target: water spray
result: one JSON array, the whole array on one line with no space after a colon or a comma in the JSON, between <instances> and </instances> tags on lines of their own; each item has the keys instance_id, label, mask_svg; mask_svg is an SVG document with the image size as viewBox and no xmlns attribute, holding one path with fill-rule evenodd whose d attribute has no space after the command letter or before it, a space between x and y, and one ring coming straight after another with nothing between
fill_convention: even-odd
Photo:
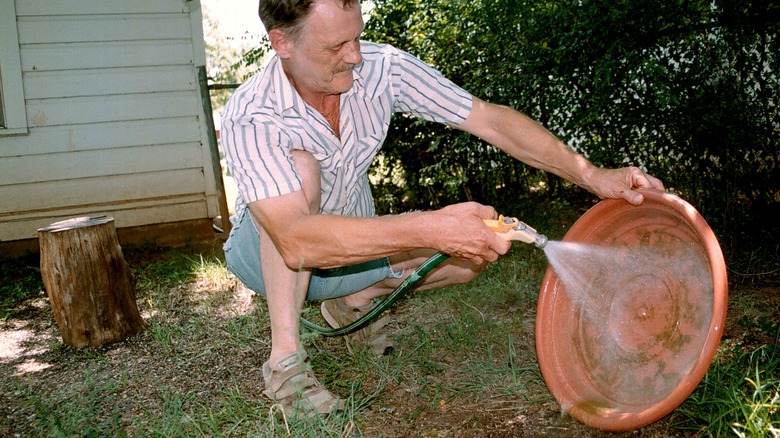
<instances>
[{"instance_id":1,"label":"water spray","mask_svg":"<svg viewBox=\"0 0 780 438\"><path fill-rule=\"evenodd\" d=\"M300 319L302 325L324 336L341 336L353 333L367 326L387 309L397 301L410 289L414 286L434 268L447 259L449 255L437 252L418 267L391 293L381 302L367 313L357 320L343 327L333 329L317 325L303 318ZM544 249L548 242L548 238L544 235L539 233L533 228L515 218L501 215L497 220L483 219L487 226L501 237L507 240L515 240L535 245L539 249Z\"/></svg>"}]
</instances>

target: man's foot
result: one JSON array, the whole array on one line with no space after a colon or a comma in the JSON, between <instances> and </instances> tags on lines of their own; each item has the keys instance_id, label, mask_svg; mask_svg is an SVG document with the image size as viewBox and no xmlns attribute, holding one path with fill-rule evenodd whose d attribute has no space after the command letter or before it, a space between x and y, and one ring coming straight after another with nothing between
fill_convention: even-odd
<instances>
[{"instance_id":1,"label":"man's foot","mask_svg":"<svg viewBox=\"0 0 780 438\"><path fill-rule=\"evenodd\" d=\"M263 366L263 375L266 388L264 394L282 407L287 415L302 417L311 417L317 414L329 414L334 411L344 409L344 401L340 400L327 390L322 385L314 376L308 356L305 351L297 351L280 359L272 368L267 361Z\"/></svg>"},{"instance_id":2,"label":"man's foot","mask_svg":"<svg viewBox=\"0 0 780 438\"><path fill-rule=\"evenodd\" d=\"M389 315L386 314L373 322L368 326L356 332L349 335L347 339L348 346L363 347L370 348L372 352L378 356L383 356L389 354L393 349L393 342L389 340L385 334L380 333L381 328L385 326L389 321ZM321 312L324 318L332 328L341 328L355 321L370 311L377 304L371 304L360 307L349 306L342 304L341 299L331 299L323 302L321 306Z\"/></svg>"}]
</instances>

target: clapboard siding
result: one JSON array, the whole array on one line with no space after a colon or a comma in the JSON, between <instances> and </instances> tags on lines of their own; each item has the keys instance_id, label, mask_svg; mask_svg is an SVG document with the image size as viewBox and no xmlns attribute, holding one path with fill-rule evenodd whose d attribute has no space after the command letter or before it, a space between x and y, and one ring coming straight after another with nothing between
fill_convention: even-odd
<instances>
[{"instance_id":1,"label":"clapboard siding","mask_svg":"<svg viewBox=\"0 0 780 438\"><path fill-rule=\"evenodd\" d=\"M150 15L82 15L76 16L22 17L18 19L17 24L20 37L19 43L23 46L29 44L74 43L117 41L126 41L180 39L189 39L191 35L189 16L180 14L163 14ZM153 33L148 32L150 28L156 29Z\"/></svg>"},{"instance_id":2,"label":"clapboard siding","mask_svg":"<svg viewBox=\"0 0 780 438\"><path fill-rule=\"evenodd\" d=\"M191 91L193 87L197 86L197 78L193 76L192 67L187 65L102 69L71 70L65 71L25 73L24 82L28 90L26 96L28 100L47 98L59 98L96 96L116 94L127 94L181 91Z\"/></svg>"},{"instance_id":3,"label":"clapboard siding","mask_svg":"<svg viewBox=\"0 0 780 438\"><path fill-rule=\"evenodd\" d=\"M48 211L25 212L8 221L8 223L13 223L26 222L40 220L47 225L57 219L90 214L104 214L109 211L131 211L147 209L151 207L160 208L160 207L177 206L188 204L202 204L202 201L198 195L181 195L183 196L154 198L131 202L127 202L117 203L113 202L100 205L82 205L66 208ZM132 226L131 222L128 226Z\"/></svg>"},{"instance_id":4,"label":"clapboard siding","mask_svg":"<svg viewBox=\"0 0 780 438\"><path fill-rule=\"evenodd\" d=\"M200 143L184 144L162 144L129 148L101 149L92 151L70 152L8 158L7 181L13 181L15 185L49 181L67 180L105 176L116 176L137 173L146 173L176 169L202 168L201 147ZM84 166L85 162L103 163L99 166ZM148 160L144 157L155 157ZM30 173L29 169L36 169Z\"/></svg>"},{"instance_id":5,"label":"clapboard siding","mask_svg":"<svg viewBox=\"0 0 780 438\"><path fill-rule=\"evenodd\" d=\"M176 40L91 43L36 45L25 47L21 52L22 72L100 68L105 68L191 64L193 59L191 41L183 40Z\"/></svg>"},{"instance_id":6,"label":"clapboard siding","mask_svg":"<svg viewBox=\"0 0 780 438\"><path fill-rule=\"evenodd\" d=\"M171 92L169 93L150 93L130 95L119 95L97 96L62 99L48 99L28 100L27 107L30 127L88 124L125 120L139 120L169 117L173 115L180 116L197 116L200 111L200 100L190 92ZM82 109L79 111L69 111L74 107Z\"/></svg>"},{"instance_id":7,"label":"clapboard siding","mask_svg":"<svg viewBox=\"0 0 780 438\"><path fill-rule=\"evenodd\" d=\"M184 0L133 0L109 1L103 0L99 1L91 0L19 0L16 5L18 17L35 16L60 16L93 14L98 15L107 15L112 14L121 15L145 13L151 14L177 12L184 14L189 14L189 7Z\"/></svg>"},{"instance_id":8,"label":"clapboard siding","mask_svg":"<svg viewBox=\"0 0 780 438\"><path fill-rule=\"evenodd\" d=\"M42 228L61 220L88 215L105 214L115 218L116 228L131 227L141 224L157 224L201 219L208 216L208 212L200 197L180 197L173 200L164 199L153 202L136 203L124 203L96 208L92 206L60 210L55 214L40 214L6 222L0 229L0 241L6 241L17 240L19 235L28 235L30 229L35 230Z\"/></svg>"},{"instance_id":9,"label":"clapboard siding","mask_svg":"<svg viewBox=\"0 0 780 438\"><path fill-rule=\"evenodd\" d=\"M35 136L18 136L7 146L0 147L0 157L16 157L29 155L50 154L128 147L133 147L160 144L171 144L179 142L200 142L199 121L196 117L178 117L162 119L126 121L74 126L63 126L35 129ZM0 181L5 179L0 175Z\"/></svg>"},{"instance_id":10,"label":"clapboard siding","mask_svg":"<svg viewBox=\"0 0 780 438\"><path fill-rule=\"evenodd\" d=\"M22 185L0 186L0 198L3 202L0 212L0 219L4 215L38 211L50 211L75 206L92 205L96 206L137 200L195 194L201 191L204 184L203 172L199 169L178 170L124 175L120 178L111 176L71 180L44 182L33 185L28 184Z\"/></svg>"},{"instance_id":11,"label":"clapboard siding","mask_svg":"<svg viewBox=\"0 0 780 438\"><path fill-rule=\"evenodd\" d=\"M196 68L204 59L199 1L171 0L58 0L15 0L22 75L29 131L28 135L0 137L0 241L35 238L39 227L71 216L100 213L115 216L117 227L133 227L170 222L207 219L219 214L207 132Z\"/></svg>"}]
</instances>

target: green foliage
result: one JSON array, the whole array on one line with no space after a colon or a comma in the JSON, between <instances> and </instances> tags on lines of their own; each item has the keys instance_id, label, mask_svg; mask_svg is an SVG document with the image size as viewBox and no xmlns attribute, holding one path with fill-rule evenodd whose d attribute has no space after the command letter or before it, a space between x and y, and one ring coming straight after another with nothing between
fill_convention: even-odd
<instances>
[{"instance_id":1,"label":"green foliage","mask_svg":"<svg viewBox=\"0 0 780 438\"><path fill-rule=\"evenodd\" d=\"M609 167L637 165L664 179L665 183L699 208L728 246L765 241L779 229L770 219L780 213L780 170L777 162L780 125L777 97L780 93L778 20L780 7L767 0L679 0L663 2L652 0L507 1L501 0L377 0L364 39L390 43L423 59L476 96L526 112L596 164ZM378 164L372 169L380 212L395 212L411 208L429 208L469 199L490 203L504 210L526 197L531 189L543 195L560 195L561 181L515 162L479 140L457 131L401 116L396 118Z\"/></svg>"},{"instance_id":2,"label":"green foliage","mask_svg":"<svg viewBox=\"0 0 780 438\"><path fill-rule=\"evenodd\" d=\"M212 83L225 84L234 84L243 82L258 70L259 66L258 62L269 49L267 37L261 38L260 46L250 49L245 42L238 46L230 43L226 37L220 32L220 24L211 16L211 12L205 5L202 10L203 14L204 39L207 58L207 66L208 78ZM218 111L223 108L232 93L231 89L217 89L211 91L213 109Z\"/></svg>"}]
</instances>

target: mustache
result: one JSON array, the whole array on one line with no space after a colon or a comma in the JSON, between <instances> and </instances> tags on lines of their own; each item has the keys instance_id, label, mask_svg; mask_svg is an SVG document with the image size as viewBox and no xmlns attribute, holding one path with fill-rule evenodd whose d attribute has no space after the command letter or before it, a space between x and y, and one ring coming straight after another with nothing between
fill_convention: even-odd
<instances>
[{"instance_id":1,"label":"mustache","mask_svg":"<svg viewBox=\"0 0 780 438\"><path fill-rule=\"evenodd\" d=\"M334 69L334 73L339 73L348 71L352 71L357 65L358 64L350 64L340 67L335 70Z\"/></svg>"}]
</instances>

